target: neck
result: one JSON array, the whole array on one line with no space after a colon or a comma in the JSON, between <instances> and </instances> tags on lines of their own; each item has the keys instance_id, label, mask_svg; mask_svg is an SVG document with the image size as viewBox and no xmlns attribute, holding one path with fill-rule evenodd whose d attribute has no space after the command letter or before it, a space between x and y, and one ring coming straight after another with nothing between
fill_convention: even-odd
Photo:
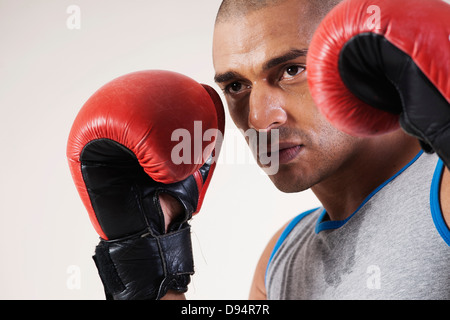
<instances>
[{"instance_id":1,"label":"neck","mask_svg":"<svg viewBox=\"0 0 450 320\"><path fill-rule=\"evenodd\" d=\"M416 139L406 135L402 132L398 131L397 132L379 137L371 138L349 159L332 175L311 188L326 210L331 220L343 220L349 217L361 204L368 195L380 185L404 167L417 155L420 150L420 146Z\"/></svg>"}]
</instances>

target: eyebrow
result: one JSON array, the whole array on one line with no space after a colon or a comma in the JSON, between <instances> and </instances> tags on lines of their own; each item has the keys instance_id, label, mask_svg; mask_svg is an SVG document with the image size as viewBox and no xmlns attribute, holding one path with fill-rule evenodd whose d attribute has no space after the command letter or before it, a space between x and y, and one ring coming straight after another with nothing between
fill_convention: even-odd
<instances>
[{"instance_id":1,"label":"eyebrow","mask_svg":"<svg viewBox=\"0 0 450 320\"><path fill-rule=\"evenodd\" d=\"M222 83L227 82L234 79L241 78L240 74L237 73L232 71L231 71L224 73L215 75L214 79L216 83Z\"/></svg>"},{"instance_id":2,"label":"eyebrow","mask_svg":"<svg viewBox=\"0 0 450 320\"><path fill-rule=\"evenodd\" d=\"M263 69L265 71L279 65L291 60L298 58L298 57L307 56L308 50L306 49L297 50L299 49L293 49L288 52L278 57L276 57L270 60L264 64Z\"/></svg>"},{"instance_id":3,"label":"eyebrow","mask_svg":"<svg viewBox=\"0 0 450 320\"><path fill-rule=\"evenodd\" d=\"M307 57L308 49L293 49L282 55L269 60L269 61L265 62L263 66L263 70L265 71L279 65L302 56ZM227 82L234 79L241 78L243 77L238 73L233 71L229 71L224 73L215 75L214 79L216 83L222 83Z\"/></svg>"}]
</instances>

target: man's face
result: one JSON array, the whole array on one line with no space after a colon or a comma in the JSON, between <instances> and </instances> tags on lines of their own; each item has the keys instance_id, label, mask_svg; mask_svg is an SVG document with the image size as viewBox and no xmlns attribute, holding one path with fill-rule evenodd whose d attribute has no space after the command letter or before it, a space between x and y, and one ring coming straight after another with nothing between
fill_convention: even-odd
<instances>
[{"instance_id":1,"label":"man's face","mask_svg":"<svg viewBox=\"0 0 450 320\"><path fill-rule=\"evenodd\" d=\"M275 129L279 131L279 169L276 174L270 176L276 187L285 192L298 192L309 188L329 176L342 165L354 151L360 140L340 132L329 124L319 112L311 97L307 82L306 54L312 36L320 21L308 12L307 1L289 0L275 6L271 6L250 13L245 16L232 18L216 25L214 36L213 55L217 83L224 91L230 114L237 127L245 132L250 129L259 132L270 132Z\"/></svg>"}]
</instances>

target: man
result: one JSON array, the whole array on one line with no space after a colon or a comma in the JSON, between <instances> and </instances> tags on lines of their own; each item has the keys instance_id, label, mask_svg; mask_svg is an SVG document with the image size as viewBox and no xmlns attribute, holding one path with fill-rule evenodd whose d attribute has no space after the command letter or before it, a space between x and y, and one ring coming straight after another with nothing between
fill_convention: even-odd
<instances>
[{"instance_id":1,"label":"man","mask_svg":"<svg viewBox=\"0 0 450 320\"><path fill-rule=\"evenodd\" d=\"M431 34L431 44L425 42L426 36L403 38L403 22L384 35L369 33L363 27L345 38L347 30L356 30L351 18L365 15L366 8L353 8L367 4L362 0L347 0L336 15L324 16L341 1L330 0L223 0L215 26L213 52L216 81L223 91L234 123L249 137L275 134L266 147L278 156L278 171L270 173L270 180L283 192L300 192L310 188L323 206L303 213L288 222L269 242L257 266L250 295L250 299L450 299L450 274L447 269L450 262L450 147L450 119L447 46L448 32L444 26ZM157 71L144 71L120 77L98 90L87 102L78 115L70 134L67 153L74 180L100 238L94 258L109 299L182 299L194 270L188 220L199 211L215 167L214 159L220 149L220 133L224 131L224 116L220 98L211 88L179 74ZM173 158L176 147L173 137L175 131L190 136L205 137L191 161L178 166ZM429 0L431 8L424 8L423 23L448 14L449 8L438 0ZM394 22L404 0L375 0ZM385 119L394 119L405 129L385 128ZM262 159L261 148L253 148L260 166L268 166ZM339 54L330 54L335 43L345 43ZM333 20L349 24L338 32ZM392 44L411 44L404 53ZM339 69L328 60L330 56L339 58ZM347 130L367 133L362 136L347 134ZM424 3L419 0L406 0L417 7ZM351 87L350 103L344 101ZM329 114L326 107L342 113ZM315 105L314 99L328 102ZM424 62L423 71L416 65Z\"/></svg>"},{"instance_id":2,"label":"man","mask_svg":"<svg viewBox=\"0 0 450 320\"><path fill-rule=\"evenodd\" d=\"M353 137L335 129L320 113L311 96L307 81L306 57L313 34L326 13L340 1L329 0L319 1L297 0L271 1L252 1L224 0L215 27L213 52L216 81L223 90L231 117L239 129L261 132L280 131L280 170L269 178L282 192L299 192L311 188L324 207L298 217L281 239L285 226L270 241L257 266L250 295L250 299L386 298L450 298L450 277L446 267L450 261L450 250L439 235L405 247L390 242L373 244L369 241L379 241L372 235L386 233L386 241L395 241L396 237L419 237L413 221L403 220L404 230L383 230L371 229L361 221L363 213L376 224L376 228L387 228L391 221L381 222L371 216L379 214L380 219L395 219L395 204L388 216L377 211L386 210L385 202L403 201L402 193L414 192L403 189L405 185L401 183L389 189L387 198L368 198L371 193L402 170L418 165L431 167L412 178L430 182L436 163L436 156L418 155L421 149L418 140L400 130L372 137ZM445 222L450 226L450 174L446 168L440 186L440 204ZM429 240L441 250L435 255L422 256L418 253L412 260L399 258L409 250L420 252ZM430 212L423 212L424 229L433 229ZM433 270L432 281L422 275L428 268ZM376 282L369 283L372 270L378 271ZM376 256L381 250L390 253L385 256ZM427 200L430 187L423 190ZM388 259L402 261L395 264ZM380 206L379 210L366 207ZM389 232L401 232L395 236ZM412 213L411 219L418 219ZM398 218L408 217L408 213ZM274 248L278 241L276 253Z\"/></svg>"}]
</instances>

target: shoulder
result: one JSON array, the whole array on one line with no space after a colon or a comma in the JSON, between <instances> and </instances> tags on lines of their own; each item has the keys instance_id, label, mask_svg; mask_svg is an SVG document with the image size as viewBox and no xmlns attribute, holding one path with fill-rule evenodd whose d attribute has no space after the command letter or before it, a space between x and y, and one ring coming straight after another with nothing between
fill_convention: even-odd
<instances>
[{"instance_id":1,"label":"shoulder","mask_svg":"<svg viewBox=\"0 0 450 320\"><path fill-rule=\"evenodd\" d=\"M267 299L267 294L265 286L265 281L266 271L271 259L274 252L281 244L281 243L298 223L305 217L311 213L318 211L319 208L316 208L305 212L301 214L287 222L284 226L275 233L270 240L264 250L259 260L254 274L253 281L251 286L250 295L250 300L263 300Z\"/></svg>"},{"instance_id":2,"label":"shoulder","mask_svg":"<svg viewBox=\"0 0 450 320\"><path fill-rule=\"evenodd\" d=\"M433 221L437 230L445 242L450 246L450 171L444 164L442 160L439 160L436 167L431 185L430 202L431 212Z\"/></svg>"},{"instance_id":3,"label":"shoulder","mask_svg":"<svg viewBox=\"0 0 450 320\"><path fill-rule=\"evenodd\" d=\"M446 223L447 227L450 228L450 171L448 168L444 168L443 171L441 183L440 188L440 204L443 218Z\"/></svg>"},{"instance_id":4,"label":"shoulder","mask_svg":"<svg viewBox=\"0 0 450 320\"><path fill-rule=\"evenodd\" d=\"M251 287L249 296L250 300L267 300L267 295L265 285L265 277L266 269L273 251L277 243L283 232L286 228L291 222L291 220L287 223L273 235L263 252L258 262L254 275Z\"/></svg>"}]
</instances>

